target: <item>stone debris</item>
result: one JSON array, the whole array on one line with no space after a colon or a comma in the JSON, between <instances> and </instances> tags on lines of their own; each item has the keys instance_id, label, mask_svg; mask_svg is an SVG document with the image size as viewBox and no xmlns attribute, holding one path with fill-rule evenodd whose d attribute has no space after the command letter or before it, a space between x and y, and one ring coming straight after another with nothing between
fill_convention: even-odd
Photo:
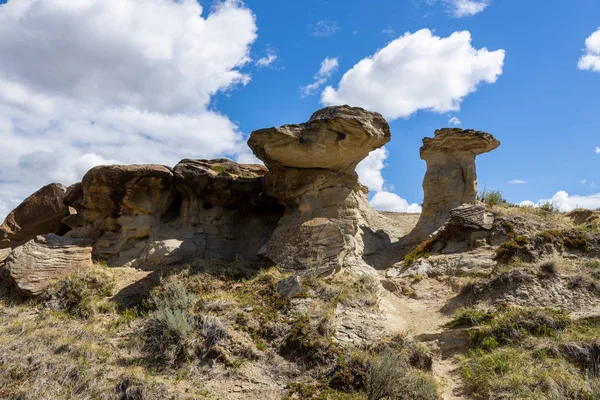
<instances>
[{"instance_id":1,"label":"stone debris","mask_svg":"<svg viewBox=\"0 0 600 400\"><path fill-rule=\"evenodd\" d=\"M6 260L5 265L10 277L18 289L24 294L30 296L35 296L44 292L50 285L76 271L93 267L91 241L61 237L54 234L48 234L39 236L23 245L13 249Z\"/></svg>"}]
</instances>

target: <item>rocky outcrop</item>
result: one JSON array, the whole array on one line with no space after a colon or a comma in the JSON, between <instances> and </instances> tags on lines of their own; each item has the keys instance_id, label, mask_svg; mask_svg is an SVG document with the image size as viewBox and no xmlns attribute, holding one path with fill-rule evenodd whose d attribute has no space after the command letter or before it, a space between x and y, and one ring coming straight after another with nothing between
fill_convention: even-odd
<instances>
[{"instance_id":1,"label":"rocky outcrop","mask_svg":"<svg viewBox=\"0 0 600 400\"><path fill-rule=\"evenodd\" d=\"M92 249L90 240L80 240L61 237L51 234L36 237L36 238L12 250L6 261L5 265L10 277L18 289L25 295L34 296L41 294L53 283L76 271L92 267Z\"/></svg>"},{"instance_id":2,"label":"rocky outcrop","mask_svg":"<svg viewBox=\"0 0 600 400\"><path fill-rule=\"evenodd\" d=\"M285 269L326 273L345 267L360 270L371 270L363 260L364 246L361 227L369 225L370 214L374 213L368 204L366 188L359 184L354 167L373 150L383 145L391 139L389 126L380 115L358 108L339 106L326 108L315 113L307 123L260 130L252 133L248 142L255 155L264 161L270 170L264 175L264 190L270 196L277 198L286 210L275 231L260 253Z\"/></svg>"},{"instance_id":3,"label":"rocky outcrop","mask_svg":"<svg viewBox=\"0 0 600 400\"><path fill-rule=\"evenodd\" d=\"M63 218L69 214L67 206L63 202L67 187L57 183L53 183L45 186L30 196L8 215L0 227L0 249L18 246L34 238L38 235L48 233L62 233L66 232L65 226L61 222Z\"/></svg>"},{"instance_id":4,"label":"rocky outcrop","mask_svg":"<svg viewBox=\"0 0 600 400\"><path fill-rule=\"evenodd\" d=\"M464 204L475 204L478 190L475 160L476 156L496 149L501 144L492 135L484 132L472 130L464 130L457 128L447 128L434 131L434 138L424 138L420 153L421 159L426 160L427 168L423 183L424 199L422 213L416 228L405 240L403 252L406 252L441 227L448 220L450 211Z\"/></svg>"},{"instance_id":5,"label":"rocky outcrop","mask_svg":"<svg viewBox=\"0 0 600 400\"><path fill-rule=\"evenodd\" d=\"M262 177L266 172L265 166L238 164L227 159L205 160L189 160L185 159L172 168L160 165L116 165L95 167L87 173L80 184L69 188L65 202L74 212L63 221L73 229L66 236L76 238L94 238L94 255L114 266L132 266L149 269L168 264L188 261L194 258L217 259L231 261L240 258L249 261L258 260L258 251L269 238L284 210L276 200L264 194Z\"/></svg>"},{"instance_id":6,"label":"rocky outcrop","mask_svg":"<svg viewBox=\"0 0 600 400\"><path fill-rule=\"evenodd\" d=\"M42 188L11 213L0 230L0 247L14 247L44 233L61 233L68 239L92 241L93 256L113 266L129 266L151 270L173 263L182 263L197 259L260 261L267 259L285 269L299 273L324 274L344 268L360 273L386 268L398 262L419 243L434 233L450 218L462 218L462 225L482 232L487 229L480 221L480 210L450 211L464 204L474 204L477 191L475 156L498 147L499 142L488 134L472 130L444 129L435 132L435 138L424 138L421 154L428 167L423 186L425 193L423 212L415 229L413 217L398 222L393 215L373 211L368 202L368 189L359 183L354 167L372 151L391 140L390 128L382 115L347 106L335 106L316 111L306 123L257 130L251 134L247 144L266 165L239 164L227 159L201 160L184 159L172 168L164 165L111 165L92 168L80 182L68 188L55 184Z\"/></svg>"}]
</instances>

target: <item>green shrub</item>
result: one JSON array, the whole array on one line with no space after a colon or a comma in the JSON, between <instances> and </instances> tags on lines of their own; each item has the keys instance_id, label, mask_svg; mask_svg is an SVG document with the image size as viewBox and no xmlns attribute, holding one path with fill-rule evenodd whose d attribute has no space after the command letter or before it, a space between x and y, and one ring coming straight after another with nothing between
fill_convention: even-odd
<instances>
[{"instance_id":1,"label":"green shrub","mask_svg":"<svg viewBox=\"0 0 600 400\"><path fill-rule=\"evenodd\" d=\"M197 299L195 295L189 292L179 276L175 275L172 275L163 280L160 285L153 289L149 296L148 301L150 308L154 310L169 309L169 308L183 310L187 310L193 307Z\"/></svg>"},{"instance_id":2,"label":"green shrub","mask_svg":"<svg viewBox=\"0 0 600 400\"><path fill-rule=\"evenodd\" d=\"M478 200L488 205L493 206L497 206L502 204L506 204L507 202L503 197L501 192L497 190L493 190L489 191L485 189L478 195Z\"/></svg>"},{"instance_id":3,"label":"green shrub","mask_svg":"<svg viewBox=\"0 0 600 400\"><path fill-rule=\"evenodd\" d=\"M533 258L527 248L531 241L527 236L515 235L514 238L502 244L496 251L495 259L502 263L508 263L512 261L516 258L524 259L522 260L527 261L532 261Z\"/></svg>"},{"instance_id":4,"label":"green shrub","mask_svg":"<svg viewBox=\"0 0 600 400\"><path fill-rule=\"evenodd\" d=\"M404 259L405 265L409 266L417 260L421 258L428 258L432 249L434 241L432 240L426 240L417 246L416 248L406 255Z\"/></svg>"},{"instance_id":5,"label":"green shrub","mask_svg":"<svg viewBox=\"0 0 600 400\"><path fill-rule=\"evenodd\" d=\"M180 309L162 308L151 313L149 317L146 321L143 330L143 335L144 343L143 350L151 361L169 366L176 366L191 358L197 346L196 326L195 321L187 312Z\"/></svg>"},{"instance_id":6,"label":"green shrub","mask_svg":"<svg viewBox=\"0 0 600 400\"><path fill-rule=\"evenodd\" d=\"M51 308L64 311L73 316L85 319L89 318L98 313L103 312L108 312L114 310L114 304L107 301L106 297L112 296L115 285L114 279L106 272L99 268L79 271L59 281L50 287L43 298Z\"/></svg>"},{"instance_id":7,"label":"green shrub","mask_svg":"<svg viewBox=\"0 0 600 400\"><path fill-rule=\"evenodd\" d=\"M491 349L502 345L519 342L530 336L543 337L555 337L559 331L563 331L573 323L567 311L559 309L530 307L523 308L514 306L503 305L485 312L474 309L463 309L458 311L454 319L446 325L446 327L463 326L475 326L478 328L468 332L475 346L485 349Z\"/></svg>"},{"instance_id":8,"label":"green shrub","mask_svg":"<svg viewBox=\"0 0 600 400\"><path fill-rule=\"evenodd\" d=\"M293 319L291 329L285 339L281 349L281 353L286 356L296 359L301 359L310 365L323 364L335 356L336 349L331 342L330 338L322 336L318 331L318 329L312 326L307 315L303 314Z\"/></svg>"},{"instance_id":9,"label":"green shrub","mask_svg":"<svg viewBox=\"0 0 600 400\"><path fill-rule=\"evenodd\" d=\"M443 326L447 328L464 327L470 327L489 322L494 319L494 314L490 312L472 308L461 308L456 310L453 319Z\"/></svg>"},{"instance_id":10,"label":"green shrub","mask_svg":"<svg viewBox=\"0 0 600 400\"><path fill-rule=\"evenodd\" d=\"M554 213L559 211L558 208L556 208L552 202L548 201L543 203L538 207L542 210L542 211L550 213Z\"/></svg>"},{"instance_id":11,"label":"green shrub","mask_svg":"<svg viewBox=\"0 0 600 400\"><path fill-rule=\"evenodd\" d=\"M438 386L436 380L431 376L423 372L414 370L409 367L406 359L399 353L393 350L386 350L372 362L369 373L367 392L369 400L392 399L431 400L438 399Z\"/></svg>"},{"instance_id":12,"label":"green shrub","mask_svg":"<svg viewBox=\"0 0 600 400\"><path fill-rule=\"evenodd\" d=\"M337 362L330 375L328 382L328 386L334 389L349 393L361 391L366 389L368 381L369 365L369 359L367 354L359 353L355 353L348 355L344 354L340 355Z\"/></svg>"}]
</instances>

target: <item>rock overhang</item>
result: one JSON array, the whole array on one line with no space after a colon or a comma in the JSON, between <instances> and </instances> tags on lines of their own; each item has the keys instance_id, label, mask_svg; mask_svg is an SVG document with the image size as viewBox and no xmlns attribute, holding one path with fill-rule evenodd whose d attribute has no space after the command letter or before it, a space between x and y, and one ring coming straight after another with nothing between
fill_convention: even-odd
<instances>
[{"instance_id":1,"label":"rock overhang","mask_svg":"<svg viewBox=\"0 0 600 400\"><path fill-rule=\"evenodd\" d=\"M499 147L501 143L492 135L486 132L469 129L465 130L458 128L445 128L434 131L434 138L423 138L423 145L420 149L420 155L422 160L427 160L443 154L474 156L489 152Z\"/></svg>"},{"instance_id":2,"label":"rock overhang","mask_svg":"<svg viewBox=\"0 0 600 400\"><path fill-rule=\"evenodd\" d=\"M296 168L321 168L344 172L353 172L357 164L368 156L370 152L384 145L391 140L390 126L380 114L367 111L361 108L345 106L332 106L315 112L307 122L257 130L252 133L248 141L249 146L257 157L263 161L267 167L282 166Z\"/></svg>"}]
</instances>

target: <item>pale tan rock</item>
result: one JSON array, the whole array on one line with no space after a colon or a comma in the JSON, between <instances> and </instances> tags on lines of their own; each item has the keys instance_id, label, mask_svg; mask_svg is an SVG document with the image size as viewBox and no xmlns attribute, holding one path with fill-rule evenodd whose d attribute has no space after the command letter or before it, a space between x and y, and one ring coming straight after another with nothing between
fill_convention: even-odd
<instances>
[{"instance_id":1,"label":"pale tan rock","mask_svg":"<svg viewBox=\"0 0 600 400\"><path fill-rule=\"evenodd\" d=\"M443 226L450 217L450 211L464 205L475 205L478 188L475 161L477 155L491 151L498 147L501 143L490 134L484 132L472 130L464 130L457 128L448 128L435 131L434 138L424 138L420 152L421 158L427 162L427 169L423 182L424 199L422 212L418 223L414 230L404 238L399 254L403 256Z\"/></svg>"},{"instance_id":2,"label":"pale tan rock","mask_svg":"<svg viewBox=\"0 0 600 400\"><path fill-rule=\"evenodd\" d=\"M96 167L87 172L81 183L83 194L82 205L83 209L81 213L86 220L91 221L100 220L104 218L117 218L122 215L148 215L159 216L163 214L171 204L175 196L174 177L170 168L162 165L111 165Z\"/></svg>"},{"instance_id":3,"label":"pale tan rock","mask_svg":"<svg viewBox=\"0 0 600 400\"><path fill-rule=\"evenodd\" d=\"M7 216L0 228L0 248L16 247L36 237L37 235L49 233L64 233L68 229L61 222L63 218L69 215L68 208L63 202L67 187L57 183L53 183L43 187L23 201L20 205Z\"/></svg>"},{"instance_id":4,"label":"pale tan rock","mask_svg":"<svg viewBox=\"0 0 600 400\"><path fill-rule=\"evenodd\" d=\"M422 218L427 218L436 214L444 214L463 204L475 204L477 192L477 179L475 161L477 155L491 151L498 147L501 143L490 134L483 132L471 130L464 130L457 128L448 128L435 131L434 138L423 138L423 145L420 150L421 158L427 162L427 171L423 182L424 198Z\"/></svg>"},{"instance_id":5,"label":"pale tan rock","mask_svg":"<svg viewBox=\"0 0 600 400\"><path fill-rule=\"evenodd\" d=\"M260 130L253 133L248 142L253 151L270 168L263 180L264 191L268 195L276 198L287 208L270 239L259 253L284 269L304 273L327 274L344 268L359 273L375 273L374 269L365 262L364 252L373 253L370 249L365 250L365 241L370 244L382 245L383 241L372 238L377 235L369 229L370 221L381 220L368 204L367 189L359 183L354 167L372 151L390 140L389 126L381 115L358 108L341 106L325 108L316 112L307 123Z\"/></svg>"},{"instance_id":6,"label":"pale tan rock","mask_svg":"<svg viewBox=\"0 0 600 400\"><path fill-rule=\"evenodd\" d=\"M44 292L51 284L72 273L79 270L93 267L92 256L92 250L89 240L82 240L60 237L53 234L39 236L23 245L13 249L5 263L6 268L10 277L21 292L29 296L36 296Z\"/></svg>"},{"instance_id":7,"label":"pale tan rock","mask_svg":"<svg viewBox=\"0 0 600 400\"><path fill-rule=\"evenodd\" d=\"M3 264L8 257L11 251L10 247L5 249L0 249L0 266Z\"/></svg>"},{"instance_id":8,"label":"pale tan rock","mask_svg":"<svg viewBox=\"0 0 600 400\"><path fill-rule=\"evenodd\" d=\"M369 112L361 108L345 106L335 106L322 109L314 113L307 123L263 129L253 132L249 139L248 144L258 158L265 162L266 167L282 166L300 168L324 168L340 172L353 173L357 164L369 154L369 152L382 146L391 139L389 126L385 120L380 114Z\"/></svg>"}]
</instances>

